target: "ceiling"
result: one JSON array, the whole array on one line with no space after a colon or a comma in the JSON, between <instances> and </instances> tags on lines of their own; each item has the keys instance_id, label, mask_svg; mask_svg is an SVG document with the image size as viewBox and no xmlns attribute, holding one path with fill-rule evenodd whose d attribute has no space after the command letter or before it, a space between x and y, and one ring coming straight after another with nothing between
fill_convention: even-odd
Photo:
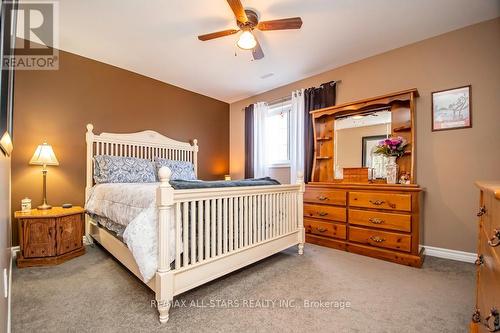
<instances>
[{"instance_id":1,"label":"ceiling","mask_svg":"<svg viewBox=\"0 0 500 333\"><path fill-rule=\"evenodd\" d=\"M248 8L256 9L262 20L301 16L304 23L301 30L256 32L265 54L265 58L254 62L250 52L239 50L235 45L238 34L206 42L198 41L197 35L236 27L232 12L225 0L65 0L60 2L60 49L110 64L227 102L233 102L351 62L455 29L499 16L500 10L500 0L275 0L242 0L243 5Z\"/></svg>"}]
</instances>

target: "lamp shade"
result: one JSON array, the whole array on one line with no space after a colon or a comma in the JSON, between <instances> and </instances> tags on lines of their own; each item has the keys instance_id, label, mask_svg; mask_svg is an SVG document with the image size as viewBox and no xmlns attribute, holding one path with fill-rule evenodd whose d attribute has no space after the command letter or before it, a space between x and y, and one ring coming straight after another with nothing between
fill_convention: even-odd
<instances>
[{"instance_id":1,"label":"lamp shade","mask_svg":"<svg viewBox=\"0 0 500 333\"><path fill-rule=\"evenodd\" d=\"M31 165L48 165L55 166L59 165L59 163L55 155L51 145L47 144L48 143L44 143L38 146L29 163Z\"/></svg>"}]
</instances>

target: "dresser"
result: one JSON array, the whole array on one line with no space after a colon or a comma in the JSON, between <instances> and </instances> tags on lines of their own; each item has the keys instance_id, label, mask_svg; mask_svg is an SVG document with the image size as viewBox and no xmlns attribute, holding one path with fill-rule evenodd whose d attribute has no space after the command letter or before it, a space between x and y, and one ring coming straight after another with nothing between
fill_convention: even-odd
<instances>
[{"instance_id":1,"label":"dresser","mask_svg":"<svg viewBox=\"0 0 500 333\"><path fill-rule=\"evenodd\" d=\"M471 332L500 332L500 221L500 181L494 182L477 182L476 185L480 188L480 193L478 217L478 257L476 261L477 270L476 299L476 309L472 317Z\"/></svg>"},{"instance_id":2,"label":"dresser","mask_svg":"<svg viewBox=\"0 0 500 333\"><path fill-rule=\"evenodd\" d=\"M85 250L83 243L84 223L84 209L81 207L64 208L60 207L53 207L52 209L44 210L35 209L27 211L19 211L15 212L15 218L18 219L20 251L17 256L17 265L19 268L36 266L55 265L84 254Z\"/></svg>"},{"instance_id":3,"label":"dresser","mask_svg":"<svg viewBox=\"0 0 500 333\"><path fill-rule=\"evenodd\" d=\"M416 185L403 186L399 185L361 184L331 184L309 183L304 194L304 224L306 232L306 242L338 249L416 267L420 267L422 263L422 254L423 250L419 250L419 200L421 189Z\"/></svg>"}]
</instances>

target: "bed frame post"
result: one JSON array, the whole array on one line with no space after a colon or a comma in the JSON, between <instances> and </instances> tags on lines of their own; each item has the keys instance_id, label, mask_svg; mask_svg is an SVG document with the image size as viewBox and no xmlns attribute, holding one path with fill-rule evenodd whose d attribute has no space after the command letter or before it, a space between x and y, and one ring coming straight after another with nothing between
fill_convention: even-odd
<instances>
[{"instance_id":1,"label":"bed frame post","mask_svg":"<svg viewBox=\"0 0 500 333\"><path fill-rule=\"evenodd\" d=\"M173 274L170 268L170 259L171 255L169 252L169 237L173 237L170 234L170 226L175 220L174 211L174 190L169 182L171 175L171 170L167 167L161 167L158 172L160 183L157 192L158 218L158 269L156 275L156 288L155 286L157 308L159 312L159 319L161 323L167 322L169 318L169 311L174 293L173 286L174 288Z\"/></svg>"},{"instance_id":2,"label":"bed frame post","mask_svg":"<svg viewBox=\"0 0 500 333\"><path fill-rule=\"evenodd\" d=\"M298 209L297 214L297 226L299 231L298 235L299 239L298 250L298 255L302 255L304 250L305 236L305 230L303 220L303 194L305 191L304 175L303 172L298 172L297 177L297 184L300 185L300 189L297 195L297 201L298 199L297 205Z\"/></svg>"},{"instance_id":3,"label":"bed frame post","mask_svg":"<svg viewBox=\"0 0 500 333\"><path fill-rule=\"evenodd\" d=\"M199 140L195 139L193 141L193 158L194 172L197 179L198 177L198 171L197 156L199 148L198 145L198 141Z\"/></svg>"},{"instance_id":4,"label":"bed frame post","mask_svg":"<svg viewBox=\"0 0 500 333\"><path fill-rule=\"evenodd\" d=\"M85 201L87 201L89 194L89 192L93 185L93 143L94 141L93 124L88 123L86 127L87 128L86 137L87 158L86 159L86 180L85 197ZM93 244L93 240L90 234L90 221L89 217L85 214L85 239L88 244Z\"/></svg>"}]
</instances>

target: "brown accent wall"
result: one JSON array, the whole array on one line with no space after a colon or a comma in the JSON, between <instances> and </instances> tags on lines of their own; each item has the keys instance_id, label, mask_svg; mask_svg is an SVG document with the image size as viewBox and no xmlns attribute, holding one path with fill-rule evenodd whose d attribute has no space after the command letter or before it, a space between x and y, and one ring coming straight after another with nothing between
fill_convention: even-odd
<instances>
[{"instance_id":1,"label":"brown accent wall","mask_svg":"<svg viewBox=\"0 0 500 333\"><path fill-rule=\"evenodd\" d=\"M311 87L332 80L343 80L338 86L337 103L347 102L410 88L418 88L420 96L417 100L416 125L417 152L416 156L417 182L425 188L422 243L426 245L470 252L476 252L478 192L473 183L477 179L491 180L500 178L500 17L454 31L337 68L231 104L231 175L236 178L243 176L244 158L244 114L241 109L252 102L272 100L286 95L296 89ZM472 116L473 125L471 129L431 132L431 92L460 86L472 84Z\"/></svg>"},{"instance_id":2,"label":"brown accent wall","mask_svg":"<svg viewBox=\"0 0 500 333\"><path fill-rule=\"evenodd\" d=\"M60 69L56 71L17 71L15 81L14 150L12 158L12 209L19 210L21 198L30 197L34 207L40 204L42 180L41 167L29 166L28 162L37 146L45 140L52 145L60 163L60 167L49 167L48 180L48 200L51 205L59 205L66 202L84 205L85 171L85 124L94 123L94 133L107 132L132 132L150 129L177 140L188 141L197 138L199 145L199 178L204 179L222 179L229 169L229 104L192 92L119 68L73 54L60 51ZM14 227L13 240L17 245L17 231Z\"/></svg>"}]
</instances>

